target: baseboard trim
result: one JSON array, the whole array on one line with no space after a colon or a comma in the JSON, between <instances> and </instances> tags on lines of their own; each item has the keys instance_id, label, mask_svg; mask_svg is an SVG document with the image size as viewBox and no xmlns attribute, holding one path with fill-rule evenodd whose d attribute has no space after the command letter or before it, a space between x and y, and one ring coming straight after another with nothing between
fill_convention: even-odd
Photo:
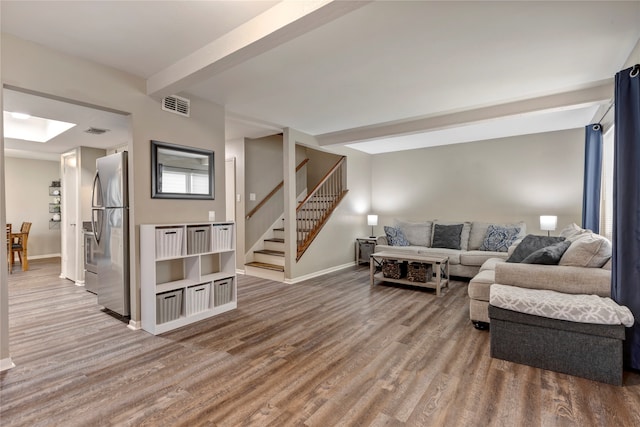
<instances>
[{"instance_id":1,"label":"baseboard trim","mask_svg":"<svg viewBox=\"0 0 640 427\"><path fill-rule=\"evenodd\" d=\"M136 321L132 319L130 319L129 323L127 326L129 329L134 330L140 330L141 328L141 321Z\"/></svg>"},{"instance_id":2,"label":"baseboard trim","mask_svg":"<svg viewBox=\"0 0 640 427\"><path fill-rule=\"evenodd\" d=\"M4 359L0 359L0 372L14 368L16 366L12 361L10 357Z\"/></svg>"},{"instance_id":3,"label":"baseboard trim","mask_svg":"<svg viewBox=\"0 0 640 427\"><path fill-rule=\"evenodd\" d=\"M353 267L353 261L345 264L337 266L322 270L312 273L291 279L285 279L283 283L290 284L294 284L317 277L334 272L347 268Z\"/></svg>"},{"instance_id":4,"label":"baseboard trim","mask_svg":"<svg viewBox=\"0 0 640 427\"><path fill-rule=\"evenodd\" d=\"M52 254L36 255L35 256L31 255L28 256L28 260L42 259L49 258L61 258L61 254L60 253L54 254L56 253Z\"/></svg>"}]
</instances>

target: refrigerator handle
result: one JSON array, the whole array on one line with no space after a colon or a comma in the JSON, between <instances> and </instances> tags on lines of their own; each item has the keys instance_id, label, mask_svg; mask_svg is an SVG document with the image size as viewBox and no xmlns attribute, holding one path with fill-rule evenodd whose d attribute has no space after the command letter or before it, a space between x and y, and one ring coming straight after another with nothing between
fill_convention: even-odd
<instances>
[{"instance_id":1,"label":"refrigerator handle","mask_svg":"<svg viewBox=\"0 0 640 427\"><path fill-rule=\"evenodd\" d=\"M102 228L102 213L105 212L101 209L92 209L91 217L92 229L93 236L95 240L98 245L100 244Z\"/></svg>"},{"instance_id":2,"label":"refrigerator handle","mask_svg":"<svg viewBox=\"0 0 640 427\"><path fill-rule=\"evenodd\" d=\"M99 191L101 185L100 184L99 172L97 170L93 181L92 195L91 198L92 207L96 207L99 206L96 202L97 191Z\"/></svg>"},{"instance_id":3,"label":"refrigerator handle","mask_svg":"<svg viewBox=\"0 0 640 427\"><path fill-rule=\"evenodd\" d=\"M92 208L91 215L91 220L93 236L99 246L101 235L101 226L102 228L100 211L94 208L98 206L96 200L97 192L100 191L100 183L99 174L97 170L93 182L92 194L91 199Z\"/></svg>"}]
</instances>

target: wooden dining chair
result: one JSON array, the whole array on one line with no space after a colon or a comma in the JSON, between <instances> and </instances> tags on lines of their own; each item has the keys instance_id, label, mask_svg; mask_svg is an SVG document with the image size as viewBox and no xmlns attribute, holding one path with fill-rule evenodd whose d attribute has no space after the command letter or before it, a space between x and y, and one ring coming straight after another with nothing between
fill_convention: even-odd
<instances>
[{"instance_id":1,"label":"wooden dining chair","mask_svg":"<svg viewBox=\"0 0 640 427\"><path fill-rule=\"evenodd\" d=\"M21 227L20 234L17 238L13 239L11 247L11 263L15 262L15 254L17 253L23 271L28 270L28 254L27 250L28 238L29 233L32 223L30 222L23 222Z\"/></svg>"},{"instance_id":2,"label":"wooden dining chair","mask_svg":"<svg viewBox=\"0 0 640 427\"><path fill-rule=\"evenodd\" d=\"M8 269L9 273L12 273L12 247L11 249L12 244L12 240L11 236L12 230L12 225L10 224L6 224L6 235L7 257L7 261Z\"/></svg>"}]
</instances>

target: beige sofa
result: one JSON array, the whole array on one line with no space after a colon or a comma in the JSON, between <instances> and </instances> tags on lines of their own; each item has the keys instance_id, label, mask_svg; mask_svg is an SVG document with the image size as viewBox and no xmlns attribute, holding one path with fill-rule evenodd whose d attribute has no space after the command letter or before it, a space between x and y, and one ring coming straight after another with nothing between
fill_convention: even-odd
<instances>
[{"instance_id":1,"label":"beige sofa","mask_svg":"<svg viewBox=\"0 0 640 427\"><path fill-rule=\"evenodd\" d=\"M479 273L472 278L468 287L470 318L477 329L487 329L489 322L488 309L489 305L490 287L493 283L533 289L543 289L572 294L592 294L610 298L611 280L611 243L603 237L594 234L587 230L583 230L573 224L559 234L571 242L569 247L562 256L558 265L549 265L506 262L503 257L487 260L481 267ZM517 247L516 243L509 251L510 254Z\"/></svg>"},{"instance_id":2,"label":"beige sofa","mask_svg":"<svg viewBox=\"0 0 640 427\"><path fill-rule=\"evenodd\" d=\"M482 265L491 258L506 259L508 255L508 251L491 251L482 249L490 226L519 228L516 240L526 236L526 226L524 222L520 222L513 224L500 224L476 221L468 222L451 222L438 220L419 222L414 222L395 220L394 227L402 231L410 244L406 246L390 245L386 235L377 238L376 252L389 251L399 253L408 253L432 255L449 257L451 275L466 278L471 278L478 274ZM433 247L436 225L456 225L462 224L459 249Z\"/></svg>"}]
</instances>

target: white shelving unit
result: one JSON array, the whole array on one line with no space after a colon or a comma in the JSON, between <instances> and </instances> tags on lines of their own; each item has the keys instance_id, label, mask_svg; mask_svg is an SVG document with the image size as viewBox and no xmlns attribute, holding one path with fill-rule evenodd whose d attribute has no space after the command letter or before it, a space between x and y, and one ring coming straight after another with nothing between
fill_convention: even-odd
<instances>
[{"instance_id":1,"label":"white shelving unit","mask_svg":"<svg viewBox=\"0 0 640 427\"><path fill-rule=\"evenodd\" d=\"M153 334L160 334L222 313L237 308L237 296L235 250L235 225L230 222L206 222L189 224L144 224L140 226L141 274L141 304L142 328Z\"/></svg>"}]
</instances>

